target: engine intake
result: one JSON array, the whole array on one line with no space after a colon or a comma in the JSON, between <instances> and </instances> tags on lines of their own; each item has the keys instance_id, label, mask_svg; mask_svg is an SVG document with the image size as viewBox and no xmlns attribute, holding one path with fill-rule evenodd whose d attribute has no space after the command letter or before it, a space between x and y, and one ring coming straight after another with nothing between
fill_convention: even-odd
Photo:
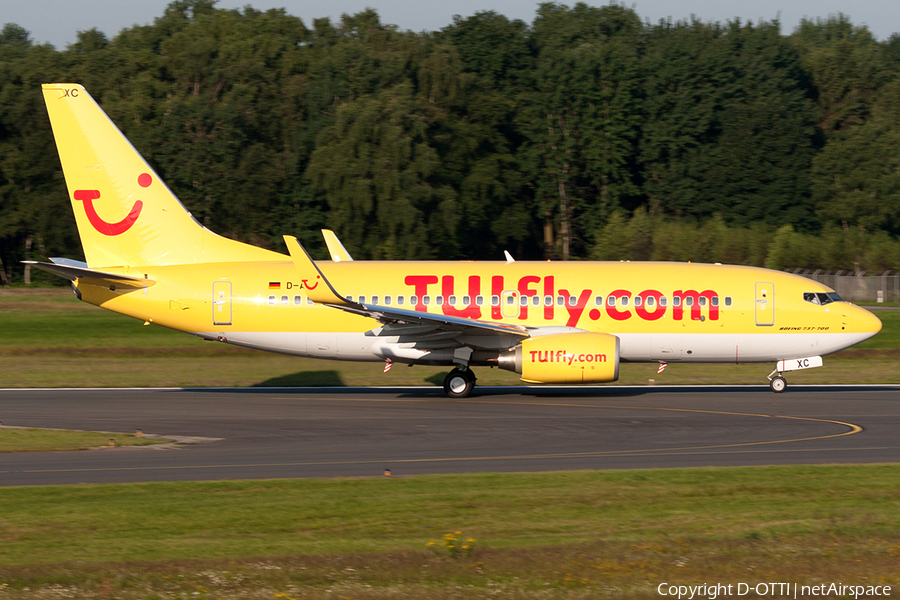
<instances>
[{"instance_id":1,"label":"engine intake","mask_svg":"<svg viewBox=\"0 0 900 600\"><path fill-rule=\"evenodd\" d=\"M599 383L616 381L618 377L619 361L619 338L610 334L586 332L547 335L530 338L513 348L501 354L498 359L498 367L521 374L521 380L530 383Z\"/></svg>"}]
</instances>

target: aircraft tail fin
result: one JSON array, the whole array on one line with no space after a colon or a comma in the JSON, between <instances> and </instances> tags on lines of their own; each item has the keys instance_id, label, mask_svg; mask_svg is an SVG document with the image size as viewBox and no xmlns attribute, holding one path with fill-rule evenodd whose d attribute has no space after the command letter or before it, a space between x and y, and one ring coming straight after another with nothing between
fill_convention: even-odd
<instances>
[{"instance_id":1,"label":"aircraft tail fin","mask_svg":"<svg viewBox=\"0 0 900 600\"><path fill-rule=\"evenodd\" d=\"M283 255L218 236L196 221L82 86L75 84L53 83L42 85L43 92L86 260L90 268L103 267L186 264L213 262L285 260Z\"/></svg>"}]
</instances>

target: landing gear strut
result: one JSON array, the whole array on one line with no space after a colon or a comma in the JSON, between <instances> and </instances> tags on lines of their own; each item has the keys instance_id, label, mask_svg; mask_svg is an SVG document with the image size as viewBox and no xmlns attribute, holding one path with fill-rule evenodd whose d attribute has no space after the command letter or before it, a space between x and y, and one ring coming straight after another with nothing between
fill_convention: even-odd
<instances>
[{"instance_id":1,"label":"landing gear strut","mask_svg":"<svg viewBox=\"0 0 900 600\"><path fill-rule=\"evenodd\" d=\"M445 393L449 398L465 398L471 393L475 385L476 378L470 369L456 367L446 376L443 385Z\"/></svg>"}]
</instances>

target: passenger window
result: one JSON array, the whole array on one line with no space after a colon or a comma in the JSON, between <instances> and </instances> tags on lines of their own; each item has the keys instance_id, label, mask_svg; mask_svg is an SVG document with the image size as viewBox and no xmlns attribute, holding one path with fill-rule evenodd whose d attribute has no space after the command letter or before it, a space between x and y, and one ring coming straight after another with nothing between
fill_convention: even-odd
<instances>
[{"instance_id":1,"label":"passenger window","mask_svg":"<svg viewBox=\"0 0 900 600\"><path fill-rule=\"evenodd\" d=\"M623 306L627 306L629 303L629 297L625 296L624 295L621 299L621 305Z\"/></svg>"},{"instance_id":2,"label":"passenger window","mask_svg":"<svg viewBox=\"0 0 900 600\"><path fill-rule=\"evenodd\" d=\"M392 298L390 295L386 295L384 298L384 305L386 306L390 306L392 303Z\"/></svg>"},{"instance_id":3,"label":"passenger window","mask_svg":"<svg viewBox=\"0 0 900 600\"><path fill-rule=\"evenodd\" d=\"M423 303L425 306L429 306L431 302L431 298L430 295L424 295L422 301L423 299Z\"/></svg>"},{"instance_id":4,"label":"passenger window","mask_svg":"<svg viewBox=\"0 0 900 600\"><path fill-rule=\"evenodd\" d=\"M713 296L711 300L711 306L716 307L720 306L719 305L719 297L717 296Z\"/></svg>"},{"instance_id":5,"label":"passenger window","mask_svg":"<svg viewBox=\"0 0 900 600\"><path fill-rule=\"evenodd\" d=\"M552 296L546 295L548 296L544 296L544 305L547 306L552 306L553 302L553 300Z\"/></svg>"},{"instance_id":6,"label":"passenger window","mask_svg":"<svg viewBox=\"0 0 900 600\"><path fill-rule=\"evenodd\" d=\"M500 300L499 296L495 295L491 295L491 305L494 306L499 306L500 304Z\"/></svg>"},{"instance_id":7,"label":"passenger window","mask_svg":"<svg viewBox=\"0 0 900 600\"><path fill-rule=\"evenodd\" d=\"M698 298L699 305L702 306L706 306L707 302L707 301L706 297L702 296Z\"/></svg>"},{"instance_id":8,"label":"passenger window","mask_svg":"<svg viewBox=\"0 0 900 600\"><path fill-rule=\"evenodd\" d=\"M641 306L642 304L642 297L640 296L636 296L633 298L634 302L634 306Z\"/></svg>"},{"instance_id":9,"label":"passenger window","mask_svg":"<svg viewBox=\"0 0 900 600\"><path fill-rule=\"evenodd\" d=\"M576 306L577 304L577 297L572 295L570 296L569 297L569 302L568 300L569 306Z\"/></svg>"},{"instance_id":10,"label":"passenger window","mask_svg":"<svg viewBox=\"0 0 900 600\"><path fill-rule=\"evenodd\" d=\"M651 307L655 305L655 298L652 296L648 296L646 300L646 306Z\"/></svg>"},{"instance_id":11,"label":"passenger window","mask_svg":"<svg viewBox=\"0 0 900 600\"><path fill-rule=\"evenodd\" d=\"M349 302L353 302L353 300L352 296L349 295L344 298Z\"/></svg>"},{"instance_id":12,"label":"passenger window","mask_svg":"<svg viewBox=\"0 0 900 600\"><path fill-rule=\"evenodd\" d=\"M435 299L436 303L437 306L443 305L443 301L444 299L442 295L438 295Z\"/></svg>"},{"instance_id":13,"label":"passenger window","mask_svg":"<svg viewBox=\"0 0 900 600\"><path fill-rule=\"evenodd\" d=\"M302 301L302 300L301 296L298 295L293 297L293 304L296 305L301 305Z\"/></svg>"},{"instance_id":14,"label":"passenger window","mask_svg":"<svg viewBox=\"0 0 900 600\"><path fill-rule=\"evenodd\" d=\"M397 297L397 302L398 306L403 306L405 303L405 296L401 295Z\"/></svg>"},{"instance_id":15,"label":"passenger window","mask_svg":"<svg viewBox=\"0 0 900 600\"><path fill-rule=\"evenodd\" d=\"M659 299L659 305L665 307L668 305L668 300L666 296L661 296Z\"/></svg>"},{"instance_id":16,"label":"passenger window","mask_svg":"<svg viewBox=\"0 0 900 600\"><path fill-rule=\"evenodd\" d=\"M528 296L523 295L519 297L519 302L520 306L527 306L528 302Z\"/></svg>"},{"instance_id":17,"label":"passenger window","mask_svg":"<svg viewBox=\"0 0 900 600\"><path fill-rule=\"evenodd\" d=\"M310 306L314 306L315 304L311 298L307 297L306 300L306 304Z\"/></svg>"},{"instance_id":18,"label":"passenger window","mask_svg":"<svg viewBox=\"0 0 900 600\"><path fill-rule=\"evenodd\" d=\"M451 295L448 299L448 304L455 307L457 303L457 298L455 295Z\"/></svg>"},{"instance_id":19,"label":"passenger window","mask_svg":"<svg viewBox=\"0 0 900 600\"><path fill-rule=\"evenodd\" d=\"M693 297L688 296L684 301L686 306L691 307L689 306L693 306Z\"/></svg>"},{"instance_id":20,"label":"passenger window","mask_svg":"<svg viewBox=\"0 0 900 600\"><path fill-rule=\"evenodd\" d=\"M595 306L602 306L603 304L603 300L602 296L595 296L594 302L595 300Z\"/></svg>"},{"instance_id":21,"label":"passenger window","mask_svg":"<svg viewBox=\"0 0 900 600\"><path fill-rule=\"evenodd\" d=\"M289 298L287 295L283 295L282 297L281 295L281 304L284 305L288 305L289 303Z\"/></svg>"},{"instance_id":22,"label":"passenger window","mask_svg":"<svg viewBox=\"0 0 900 600\"><path fill-rule=\"evenodd\" d=\"M732 304L732 297L725 296L725 306L731 306Z\"/></svg>"},{"instance_id":23,"label":"passenger window","mask_svg":"<svg viewBox=\"0 0 900 600\"><path fill-rule=\"evenodd\" d=\"M676 297L673 297L673 306L677 306L675 307L681 306L681 297Z\"/></svg>"},{"instance_id":24,"label":"passenger window","mask_svg":"<svg viewBox=\"0 0 900 600\"><path fill-rule=\"evenodd\" d=\"M463 306L469 306L471 302L470 296L466 295L465 294L462 298L462 302Z\"/></svg>"},{"instance_id":25,"label":"passenger window","mask_svg":"<svg viewBox=\"0 0 900 600\"><path fill-rule=\"evenodd\" d=\"M539 296L535 295L534 295L531 302L533 306L539 306L541 302L541 298Z\"/></svg>"},{"instance_id":26,"label":"passenger window","mask_svg":"<svg viewBox=\"0 0 900 600\"><path fill-rule=\"evenodd\" d=\"M271 294L268 298L268 304L272 306L274 306L275 305L277 301L276 296L272 295Z\"/></svg>"},{"instance_id":27,"label":"passenger window","mask_svg":"<svg viewBox=\"0 0 900 600\"><path fill-rule=\"evenodd\" d=\"M380 298L376 295L374 295L373 294L371 303L374 305L378 305L378 298Z\"/></svg>"},{"instance_id":28,"label":"passenger window","mask_svg":"<svg viewBox=\"0 0 900 600\"><path fill-rule=\"evenodd\" d=\"M481 306L484 304L484 297L480 295L477 295L475 301L476 299L476 305Z\"/></svg>"},{"instance_id":29,"label":"passenger window","mask_svg":"<svg viewBox=\"0 0 900 600\"><path fill-rule=\"evenodd\" d=\"M366 296L362 295L361 294L358 298L358 303L361 304L365 304L366 302Z\"/></svg>"},{"instance_id":30,"label":"passenger window","mask_svg":"<svg viewBox=\"0 0 900 600\"><path fill-rule=\"evenodd\" d=\"M608 296L607 299L607 305L610 306L616 306L617 297L613 296Z\"/></svg>"},{"instance_id":31,"label":"passenger window","mask_svg":"<svg viewBox=\"0 0 900 600\"><path fill-rule=\"evenodd\" d=\"M418 304L418 297L415 295L411 295L409 301L410 305L413 306L417 306Z\"/></svg>"},{"instance_id":32,"label":"passenger window","mask_svg":"<svg viewBox=\"0 0 900 600\"><path fill-rule=\"evenodd\" d=\"M564 297L560 295L561 296L557 296L556 303L559 306L563 306L565 302L565 298Z\"/></svg>"}]
</instances>

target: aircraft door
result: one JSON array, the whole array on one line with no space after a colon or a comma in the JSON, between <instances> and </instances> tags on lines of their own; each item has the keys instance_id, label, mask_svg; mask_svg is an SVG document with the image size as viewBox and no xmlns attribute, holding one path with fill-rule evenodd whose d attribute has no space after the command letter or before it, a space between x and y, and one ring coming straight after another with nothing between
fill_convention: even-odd
<instances>
[{"instance_id":1,"label":"aircraft door","mask_svg":"<svg viewBox=\"0 0 900 600\"><path fill-rule=\"evenodd\" d=\"M774 313L774 284L770 282L757 282L755 288L755 317L757 326L770 326L774 325L775 314Z\"/></svg>"},{"instance_id":2,"label":"aircraft door","mask_svg":"<svg viewBox=\"0 0 900 600\"><path fill-rule=\"evenodd\" d=\"M213 325L232 325L232 283L229 281L215 281L213 285Z\"/></svg>"},{"instance_id":3,"label":"aircraft door","mask_svg":"<svg viewBox=\"0 0 900 600\"><path fill-rule=\"evenodd\" d=\"M500 297L501 305L501 312L504 318L514 318L519 316L520 309L519 304L519 293L514 290L503 290Z\"/></svg>"}]
</instances>

